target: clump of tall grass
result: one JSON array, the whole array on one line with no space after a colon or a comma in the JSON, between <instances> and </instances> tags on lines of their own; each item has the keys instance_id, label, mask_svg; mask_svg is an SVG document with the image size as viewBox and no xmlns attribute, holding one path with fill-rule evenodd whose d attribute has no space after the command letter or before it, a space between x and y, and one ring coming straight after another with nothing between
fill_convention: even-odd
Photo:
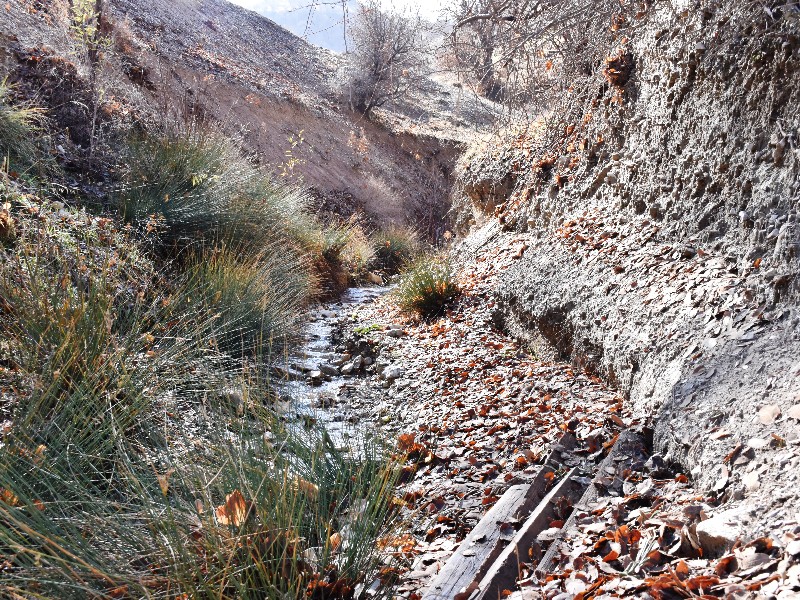
<instances>
[{"instance_id":1,"label":"clump of tall grass","mask_svg":"<svg viewBox=\"0 0 800 600\"><path fill-rule=\"evenodd\" d=\"M41 138L40 125L43 118L43 112L36 107L15 105L11 102L11 88L4 79L0 84L0 164L6 171L25 170L34 165L37 159L39 149L36 140Z\"/></svg>"},{"instance_id":2,"label":"clump of tall grass","mask_svg":"<svg viewBox=\"0 0 800 600\"><path fill-rule=\"evenodd\" d=\"M373 246L369 237L361 226L355 226L352 229L346 244L341 252L341 259L353 278L357 279L363 276L369 268L374 259L375 253Z\"/></svg>"},{"instance_id":3,"label":"clump of tall grass","mask_svg":"<svg viewBox=\"0 0 800 600\"><path fill-rule=\"evenodd\" d=\"M414 263L403 273L395 293L398 304L403 310L416 313L424 318L440 316L451 302L457 297L460 291L455 279L455 273L448 260L437 257L425 257Z\"/></svg>"},{"instance_id":4,"label":"clump of tall grass","mask_svg":"<svg viewBox=\"0 0 800 600\"><path fill-rule=\"evenodd\" d=\"M276 182L244 156L235 141L215 129L193 126L188 128L170 130L162 134L135 138L130 143L126 162L130 165L119 200L121 213L126 221L137 224L141 229L158 232L157 247L164 256L195 256L198 248L227 248L233 252L264 260L269 252L274 256L286 253L299 259L299 268L313 271L308 277L320 279L323 286L338 291L347 283L347 269L360 267L371 257L357 246L359 228L353 223L322 225L310 211L308 194L296 188Z\"/></svg>"},{"instance_id":5,"label":"clump of tall grass","mask_svg":"<svg viewBox=\"0 0 800 600\"><path fill-rule=\"evenodd\" d=\"M266 391L257 385L246 391L247 405L236 415L212 401L226 381L241 377L209 342L241 325L217 317L224 294L226 310L247 292L259 263L244 263L243 285L233 281L234 293L221 286L227 276L239 277L237 255L218 254L208 273L171 282L156 270L134 240L116 230L110 221L16 199L20 232L12 247L0 252L0 390L14 389L13 403L6 403L0 450L0 597L51 598L227 598L348 597L356 586L371 583L386 565L375 547L391 526L392 494L396 473L379 443L363 441L355 455L338 450L322 430L289 427L264 404Z\"/></svg>"},{"instance_id":6,"label":"clump of tall grass","mask_svg":"<svg viewBox=\"0 0 800 600\"><path fill-rule=\"evenodd\" d=\"M160 226L163 243L173 246L204 240L215 240L229 228L237 225L236 202L255 176L255 171L251 164L243 158L232 140L217 131L193 126L185 130L169 130L160 135L145 135L131 140L126 161L130 167L120 199L120 208L126 221Z\"/></svg>"},{"instance_id":7,"label":"clump of tall grass","mask_svg":"<svg viewBox=\"0 0 800 600\"><path fill-rule=\"evenodd\" d=\"M421 254L422 246L418 235L413 229L396 225L392 225L373 234L372 239L374 247L374 258L370 264L370 268L381 271L387 274L396 274L403 268L414 261Z\"/></svg>"},{"instance_id":8,"label":"clump of tall grass","mask_svg":"<svg viewBox=\"0 0 800 600\"><path fill-rule=\"evenodd\" d=\"M191 299L215 321L212 341L221 351L235 356L256 355L265 360L270 349L281 346L299 327L298 318L311 292L313 284L304 260L289 247L277 248L266 246L251 254L224 247L202 253L190 262L186 272L187 286L192 290Z\"/></svg>"}]
</instances>

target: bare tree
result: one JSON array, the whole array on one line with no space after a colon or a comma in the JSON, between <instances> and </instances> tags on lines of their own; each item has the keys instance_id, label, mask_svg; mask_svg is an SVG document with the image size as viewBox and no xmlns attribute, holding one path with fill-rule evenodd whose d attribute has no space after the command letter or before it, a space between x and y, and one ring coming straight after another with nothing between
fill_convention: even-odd
<instances>
[{"instance_id":1,"label":"bare tree","mask_svg":"<svg viewBox=\"0 0 800 600\"><path fill-rule=\"evenodd\" d=\"M398 99L405 95L416 81L425 74L427 63L425 55L425 29L423 21L418 14L381 11L378 0L369 0L359 4L350 31L352 50L349 56L348 96L351 108L365 115L389 101Z\"/></svg>"},{"instance_id":2,"label":"bare tree","mask_svg":"<svg viewBox=\"0 0 800 600\"><path fill-rule=\"evenodd\" d=\"M578 84L578 80L597 77L599 67L618 39L624 37L625 31L645 9L647 1L622 3L603 0L461 0L460 5L451 12L454 24L451 45L462 69L467 65L479 83L477 90L492 99L499 99L498 94L507 102L518 106L531 102L549 104L552 96Z\"/></svg>"},{"instance_id":3,"label":"bare tree","mask_svg":"<svg viewBox=\"0 0 800 600\"><path fill-rule=\"evenodd\" d=\"M466 79L475 81L478 93L494 101L502 101L504 94L504 87L495 60L495 53L503 39L508 22L502 18L503 6L509 3L505 0L461 0L455 14L457 26L453 29L452 49L458 70Z\"/></svg>"}]
</instances>

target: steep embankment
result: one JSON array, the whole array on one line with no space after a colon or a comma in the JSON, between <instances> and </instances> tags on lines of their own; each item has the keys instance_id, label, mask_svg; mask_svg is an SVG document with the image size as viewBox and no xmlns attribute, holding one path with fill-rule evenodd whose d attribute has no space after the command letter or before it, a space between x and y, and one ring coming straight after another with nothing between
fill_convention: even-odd
<instances>
[{"instance_id":1,"label":"steep embankment","mask_svg":"<svg viewBox=\"0 0 800 600\"><path fill-rule=\"evenodd\" d=\"M433 84L411 110L384 113L374 122L349 112L341 103L342 56L310 45L263 17L222 0L164 2L113 0L107 3L102 27L104 38L94 84L87 68L86 48L76 41L75 26L69 23L67 1L44 3L14 0L0 14L0 67L26 96L35 98L68 134L61 140L66 162L95 138L103 142L123 134L129 126L149 128L195 120L217 121L231 133L240 134L257 159L317 190L322 208L348 214L361 209L377 223L410 218L433 230L446 209L441 201L447 194L458 147L476 120L488 120L479 107L463 110L464 103L443 86Z\"/></svg>"},{"instance_id":2,"label":"steep embankment","mask_svg":"<svg viewBox=\"0 0 800 600\"><path fill-rule=\"evenodd\" d=\"M751 534L787 527L798 507L800 340L800 314L797 309L800 183L800 39L794 18L767 15L749 24L726 19L726 9L684 9L661 3L648 12L648 21L620 34L631 38L620 50L634 65L631 76L599 78L581 121L572 124L558 154L532 157L525 137L470 157L460 170L470 218L478 224L462 248L466 253L485 245L516 245L522 258L503 275L496 292L498 318L508 330L532 343L544 336L560 352L619 386L635 415L655 427L655 450L691 472L701 487L719 498L724 506L743 501L756 518L737 518Z\"/></svg>"}]
</instances>

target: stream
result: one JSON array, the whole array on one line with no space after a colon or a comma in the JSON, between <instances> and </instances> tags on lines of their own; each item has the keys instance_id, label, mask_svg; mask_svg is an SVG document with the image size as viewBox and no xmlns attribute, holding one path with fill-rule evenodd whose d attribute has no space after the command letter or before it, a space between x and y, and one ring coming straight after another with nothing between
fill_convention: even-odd
<instances>
[{"instance_id":1,"label":"stream","mask_svg":"<svg viewBox=\"0 0 800 600\"><path fill-rule=\"evenodd\" d=\"M301 341L287 357L284 369L284 382L281 386L281 396L285 399L286 416L290 419L307 424L316 423L324 427L337 447L346 448L363 418L363 412L353 407L349 401L360 382L355 376L369 369L374 363L374 358L346 352L334 338L342 320L348 318L361 306L373 301L388 292L388 288L368 287L348 288L338 301L322 304L310 312L308 321L301 334Z\"/></svg>"}]
</instances>

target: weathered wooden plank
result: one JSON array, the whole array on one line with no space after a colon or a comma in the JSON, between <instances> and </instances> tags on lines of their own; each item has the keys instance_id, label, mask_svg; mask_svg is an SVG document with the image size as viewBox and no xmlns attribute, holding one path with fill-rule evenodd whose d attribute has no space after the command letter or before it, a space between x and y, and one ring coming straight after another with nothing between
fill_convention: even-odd
<instances>
[{"instance_id":1,"label":"weathered wooden plank","mask_svg":"<svg viewBox=\"0 0 800 600\"><path fill-rule=\"evenodd\" d=\"M479 593L472 597L478 600L493 600L501 598L503 590L513 590L519 575L520 552L525 553L540 532L547 528L555 513L555 500L566 496L572 503L579 498L585 488L578 479L572 476L577 475L577 468L573 468L547 495L525 521L510 543L504 549L489 569L479 585Z\"/></svg>"},{"instance_id":2,"label":"weathered wooden plank","mask_svg":"<svg viewBox=\"0 0 800 600\"><path fill-rule=\"evenodd\" d=\"M552 470L545 466L541 468L531 484L522 484L511 486L481 520L460 545L433 581L430 587L423 595L423 600L451 600L465 598L477 587L478 583L511 538L501 530L501 525L514 520L530 511L540 500L548 483L545 475Z\"/></svg>"},{"instance_id":3,"label":"weathered wooden plank","mask_svg":"<svg viewBox=\"0 0 800 600\"><path fill-rule=\"evenodd\" d=\"M603 486L601 480L606 474L606 470L613 466L615 470L621 471L630 467L631 463L646 457L645 443L644 438L640 432L628 429L620 433L614 446L598 467L594 479L586 490L562 529L559 537L554 540L538 564L535 571L538 577L543 577L554 570L559 562L560 548L563 538L575 528L575 520L581 508L585 508L597 501L599 493Z\"/></svg>"}]
</instances>

